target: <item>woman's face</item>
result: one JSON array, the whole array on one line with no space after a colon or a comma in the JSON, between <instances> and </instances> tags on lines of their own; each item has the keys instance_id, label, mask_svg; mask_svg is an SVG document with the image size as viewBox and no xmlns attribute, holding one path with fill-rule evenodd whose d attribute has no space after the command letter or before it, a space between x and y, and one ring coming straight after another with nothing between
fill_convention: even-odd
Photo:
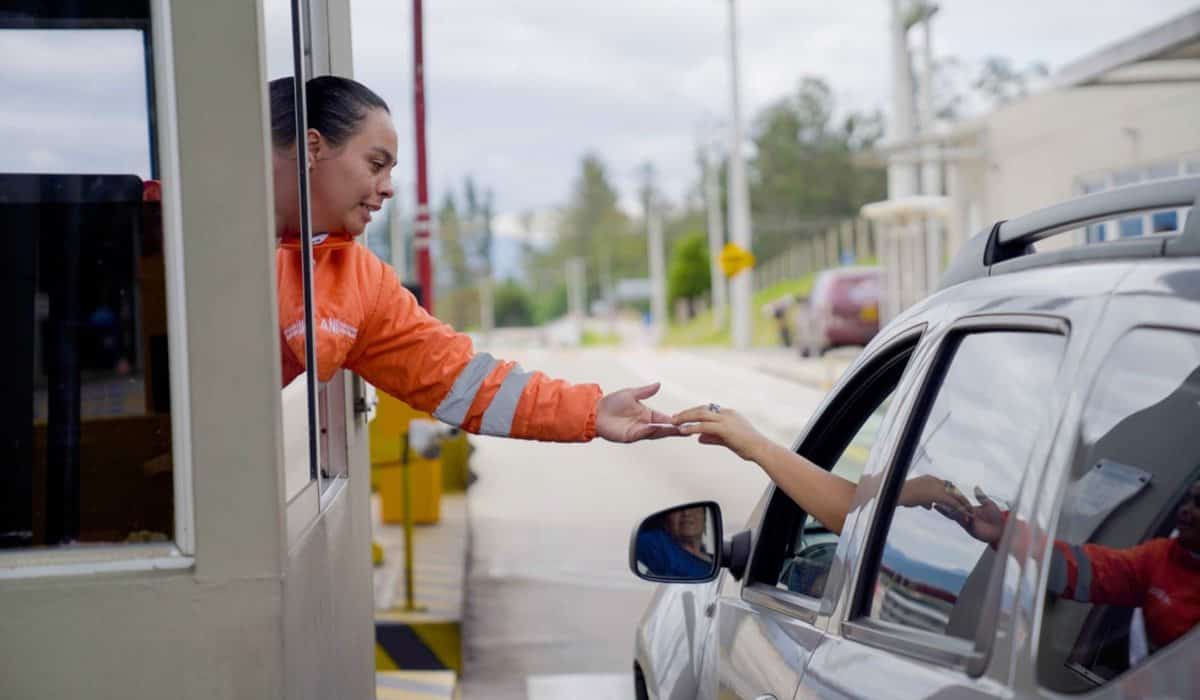
<instances>
[{"instance_id":1,"label":"woman's face","mask_svg":"<svg viewBox=\"0 0 1200 700\"><path fill-rule=\"evenodd\" d=\"M705 525L705 507L697 507L674 511L666 515L668 534L677 539L693 539L703 536Z\"/></svg>"},{"instance_id":2,"label":"woman's face","mask_svg":"<svg viewBox=\"0 0 1200 700\"><path fill-rule=\"evenodd\" d=\"M383 201L394 195L390 172L396 161L397 136L389 114L381 109L369 109L351 138L335 148L315 130L310 129L308 136L309 160L310 204L313 232L345 232L356 236L364 231L374 211L380 210ZM286 222L282 227L285 233L299 231L294 178L289 178L287 168L279 161L287 152L277 151L275 169L277 212Z\"/></svg>"}]
</instances>

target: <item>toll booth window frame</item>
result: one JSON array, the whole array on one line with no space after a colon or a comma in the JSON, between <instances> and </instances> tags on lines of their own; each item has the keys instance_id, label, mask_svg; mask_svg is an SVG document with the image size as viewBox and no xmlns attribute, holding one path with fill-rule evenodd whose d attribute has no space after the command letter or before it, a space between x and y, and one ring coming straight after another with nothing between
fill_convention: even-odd
<instances>
[{"instance_id":1,"label":"toll booth window frame","mask_svg":"<svg viewBox=\"0 0 1200 700\"><path fill-rule=\"evenodd\" d=\"M0 551L0 580L156 570L185 570L194 566L195 542L194 501L192 478L190 417L182 224L180 208L178 137L170 9L168 0L126 0L94 6L30 1L12 2L0 16L0 31L31 29L130 29L142 32L146 87L145 102L150 161L149 180L157 180L162 191L142 196L143 201L161 201L163 299L167 347L165 373L169 391L152 402L167 407L170 448L162 457L169 460L172 531L164 541L140 541L135 537L78 546L70 539L67 546L28 547L19 545Z\"/></svg>"}]
</instances>

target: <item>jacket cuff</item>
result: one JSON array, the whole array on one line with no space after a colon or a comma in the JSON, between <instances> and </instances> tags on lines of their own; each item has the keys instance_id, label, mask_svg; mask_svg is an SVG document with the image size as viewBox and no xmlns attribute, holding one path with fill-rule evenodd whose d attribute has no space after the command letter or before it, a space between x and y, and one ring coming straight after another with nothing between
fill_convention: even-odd
<instances>
[{"instance_id":1,"label":"jacket cuff","mask_svg":"<svg viewBox=\"0 0 1200 700\"><path fill-rule=\"evenodd\" d=\"M598 413L598 404L603 395L603 391L598 385L594 385L596 392L596 396L591 410L586 419L582 442L589 442L596 437L596 424Z\"/></svg>"}]
</instances>

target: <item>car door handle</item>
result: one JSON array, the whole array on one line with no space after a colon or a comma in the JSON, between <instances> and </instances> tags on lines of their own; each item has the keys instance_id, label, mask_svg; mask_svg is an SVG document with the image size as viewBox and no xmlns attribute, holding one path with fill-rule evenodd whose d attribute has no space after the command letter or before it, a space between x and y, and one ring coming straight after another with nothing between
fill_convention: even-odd
<instances>
[{"instance_id":1,"label":"car door handle","mask_svg":"<svg viewBox=\"0 0 1200 700\"><path fill-rule=\"evenodd\" d=\"M769 694L765 694L756 697L755 700L777 700L776 696Z\"/></svg>"}]
</instances>

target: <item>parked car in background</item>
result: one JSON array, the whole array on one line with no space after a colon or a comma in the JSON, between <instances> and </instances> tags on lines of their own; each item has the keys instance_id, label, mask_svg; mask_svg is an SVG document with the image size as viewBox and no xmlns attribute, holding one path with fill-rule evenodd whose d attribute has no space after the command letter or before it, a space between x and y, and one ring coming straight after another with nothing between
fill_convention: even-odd
<instances>
[{"instance_id":1,"label":"parked car in background","mask_svg":"<svg viewBox=\"0 0 1200 700\"><path fill-rule=\"evenodd\" d=\"M828 530L777 488L769 487L744 528L725 528L716 502L691 503L654 515L648 524L681 519L673 510L688 509L691 525L652 535L636 529L630 545L631 567L640 578L661 582L635 634L632 668L640 700L843 698L1200 698L1200 439L1200 176L1119 187L999 222L968 241L946 271L939 290L889 323L855 360L801 432L792 449L858 485L841 533ZM1182 233L1038 252L1032 244L1090 223L1192 206ZM898 496L908 483L938 486L971 501L966 509L903 507Z\"/></svg>"},{"instance_id":2,"label":"parked car in background","mask_svg":"<svg viewBox=\"0 0 1200 700\"><path fill-rule=\"evenodd\" d=\"M879 307L881 288L881 268L872 266L858 266L827 269L818 274L807 302L798 304L795 315L796 335L795 345L803 356L820 355L829 349L841 346L864 346L879 332Z\"/></svg>"}]
</instances>

